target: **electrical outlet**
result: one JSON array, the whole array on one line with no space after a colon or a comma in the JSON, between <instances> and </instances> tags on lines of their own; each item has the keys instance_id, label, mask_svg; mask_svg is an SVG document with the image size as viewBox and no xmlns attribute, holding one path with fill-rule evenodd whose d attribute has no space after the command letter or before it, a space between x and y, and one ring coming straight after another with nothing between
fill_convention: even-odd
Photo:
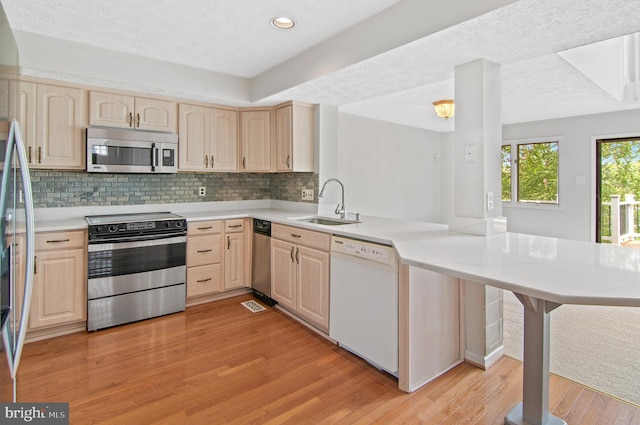
<instances>
[{"instance_id":1,"label":"electrical outlet","mask_svg":"<svg viewBox=\"0 0 640 425\"><path fill-rule=\"evenodd\" d=\"M313 200L314 198L314 190L312 189L303 189L302 192L302 200Z\"/></svg>"},{"instance_id":2,"label":"electrical outlet","mask_svg":"<svg viewBox=\"0 0 640 425\"><path fill-rule=\"evenodd\" d=\"M494 208L494 197L493 192L487 192L486 197L487 195L487 211L492 211Z\"/></svg>"},{"instance_id":3,"label":"electrical outlet","mask_svg":"<svg viewBox=\"0 0 640 425\"><path fill-rule=\"evenodd\" d=\"M206 196L206 187L199 187L198 192L198 196L202 197Z\"/></svg>"}]
</instances>

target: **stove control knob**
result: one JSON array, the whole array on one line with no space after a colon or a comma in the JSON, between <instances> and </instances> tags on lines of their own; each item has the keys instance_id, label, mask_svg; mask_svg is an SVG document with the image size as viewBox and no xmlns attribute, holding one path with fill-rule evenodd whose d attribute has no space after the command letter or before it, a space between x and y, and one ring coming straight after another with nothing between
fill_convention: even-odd
<instances>
[{"instance_id":1,"label":"stove control knob","mask_svg":"<svg viewBox=\"0 0 640 425\"><path fill-rule=\"evenodd\" d=\"M111 233L113 233L117 231L118 229L119 228L115 225L111 225L108 227L108 231Z\"/></svg>"},{"instance_id":2,"label":"stove control knob","mask_svg":"<svg viewBox=\"0 0 640 425\"><path fill-rule=\"evenodd\" d=\"M178 228L184 227L183 226L183 221L179 220L175 222L175 226Z\"/></svg>"}]
</instances>

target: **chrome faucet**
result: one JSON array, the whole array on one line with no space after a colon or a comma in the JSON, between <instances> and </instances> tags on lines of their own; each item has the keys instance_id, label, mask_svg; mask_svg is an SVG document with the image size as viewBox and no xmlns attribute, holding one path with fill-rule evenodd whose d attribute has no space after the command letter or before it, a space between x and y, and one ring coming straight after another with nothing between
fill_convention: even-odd
<instances>
[{"instance_id":1,"label":"chrome faucet","mask_svg":"<svg viewBox=\"0 0 640 425\"><path fill-rule=\"evenodd\" d=\"M330 178L324 183L318 196L320 198L324 197L324 192L327 184L333 181L338 183L341 187L341 204L336 205L335 214L339 214L341 219L344 219L346 215L345 203L344 198L344 186L342 182L336 178Z\"/></svg>"}]
</instances>

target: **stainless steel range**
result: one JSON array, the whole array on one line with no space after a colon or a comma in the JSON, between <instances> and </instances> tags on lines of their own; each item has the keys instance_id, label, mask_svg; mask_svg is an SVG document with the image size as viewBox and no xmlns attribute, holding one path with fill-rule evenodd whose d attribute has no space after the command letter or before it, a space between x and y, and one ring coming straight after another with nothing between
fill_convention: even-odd
<instances>
[{"instance_id":1,"label":"stainless steel range","mask_svg":"<svg viewBox=\"0 0 640 425\"><path fill-rule=\"evenodd\" d=\"M186 286L186 220L178 215L166 212L151 213L90 216L85 217L88 224L88 312L87 329L91 331L185 310Z\"/></svg>"}]
</instances>

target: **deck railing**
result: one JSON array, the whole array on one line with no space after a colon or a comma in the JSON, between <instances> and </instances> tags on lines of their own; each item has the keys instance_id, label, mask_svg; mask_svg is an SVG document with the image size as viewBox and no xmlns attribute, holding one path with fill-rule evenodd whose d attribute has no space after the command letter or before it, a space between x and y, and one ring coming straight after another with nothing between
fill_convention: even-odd
<instances>
[{"instance_id":1,"label":"deck railing","mask_svg":"<svg viewBox=\"0 0 640 425\"><path fill-rule=\"evenodd\" d=\"M636 201L634 194L625 194L622 201L620 195L611 195L610 202L603 202L603 206L609 206L609 208L601 208L601 240L605 241L609 241L613 244L618 245L636 238L640 237L640 216L639 212L640 201Z\"/></svg>"}]
</instances>

